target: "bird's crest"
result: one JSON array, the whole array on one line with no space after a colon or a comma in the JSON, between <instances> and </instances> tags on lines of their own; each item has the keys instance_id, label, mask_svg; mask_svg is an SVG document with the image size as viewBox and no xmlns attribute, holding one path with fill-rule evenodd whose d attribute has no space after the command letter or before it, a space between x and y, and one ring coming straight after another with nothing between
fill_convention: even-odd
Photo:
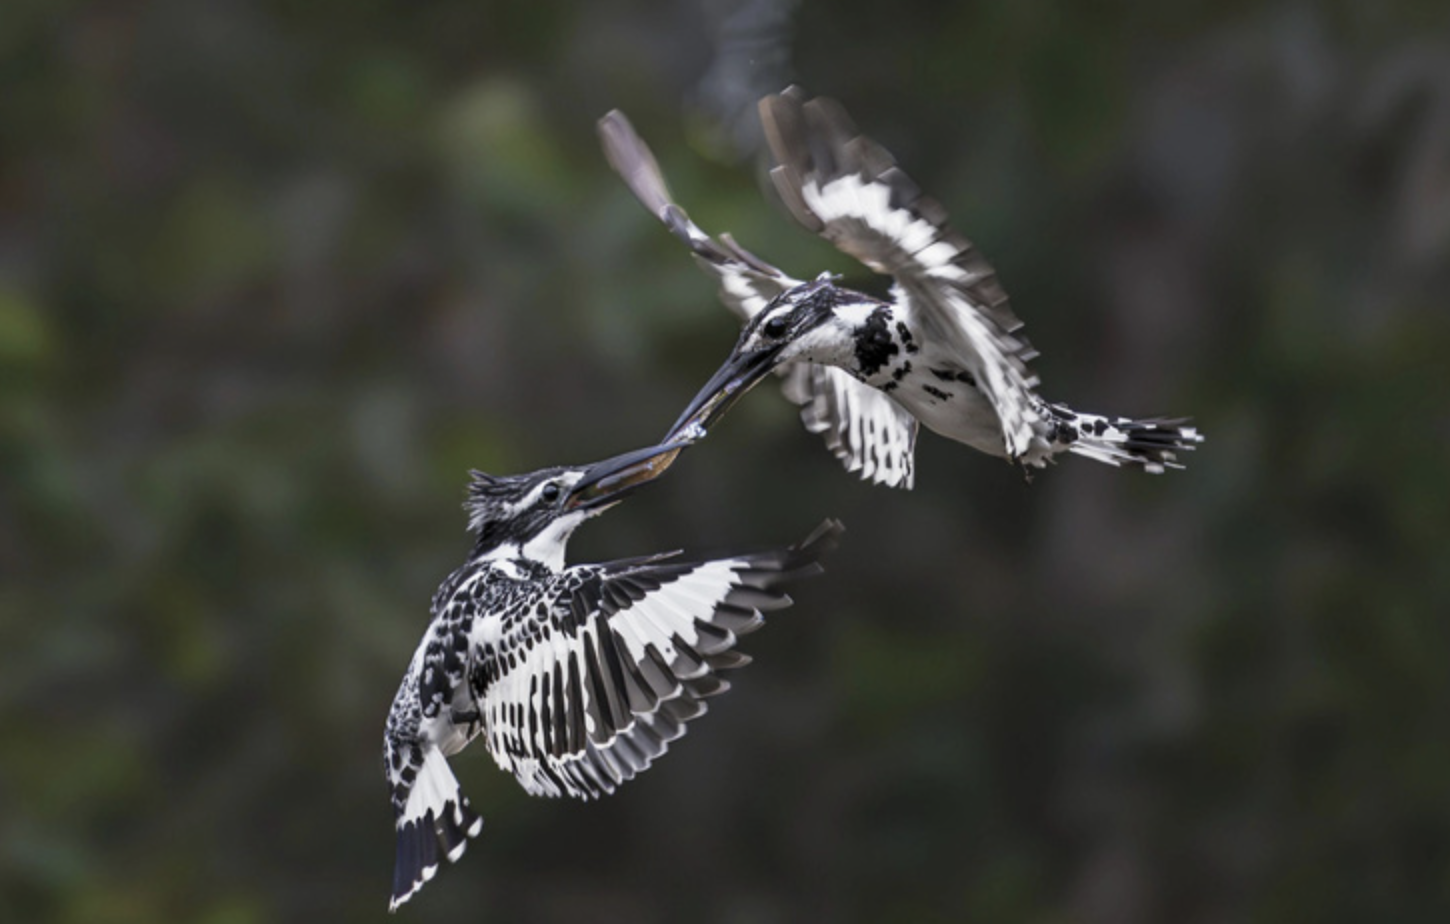
<instances>
[{"instance_id":1,"label":"bird's crest","mask_svg":"<svg viewBox=\"0 0 1450 924\"><path fill-rule=\"evenodd\" d=\"M480 532L488 521L507 509L509 502L517 497L520 487L520 479L516 476L496 476L477 470L469 470L470 481L467 488L467 496L462 505L469 518L468 527L472 532Z\"/></svg>"}]
</instances>

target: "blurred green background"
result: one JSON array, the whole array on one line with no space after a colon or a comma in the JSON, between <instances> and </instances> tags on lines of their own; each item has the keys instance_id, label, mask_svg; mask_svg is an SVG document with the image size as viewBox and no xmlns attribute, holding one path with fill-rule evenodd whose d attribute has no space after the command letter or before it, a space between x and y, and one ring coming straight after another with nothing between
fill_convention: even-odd
<instances>
[{"instance_id":1,"label":"blurred green background","mask_svg":"<svg viewBox=\"0 0 1450 924\"><path fill-rule=\"evenodd\" d=\"M398 920L561 921L1285 922L1450 920L1450 312L1450 8L1441 0L1364 3L806 3L716 0L682 3L15 2L0 14L0 920L22 922L384 920L393 829L379 762L382 721L439 583L469 548L459 504L468 467L505 472L601 458L657 439L733 342L737 329L704 277L604 166L593 121L613 106L629 112L694 217L797 275L853 268L762 195L753 99L793 80L843 101L996 264L1036 347L1047 397L1118 414L1192 414L1209 438L1184 471L1154 478L1071 459L1028 485L1009 466L924 433L914 493L869 488L842 472L771 386L761 388L654 489L580 532L573 559L779 546L832 514L850 530L829 571L744 647L758 659L666 759L611 799L588 804L530 799L476 746L453 764L488 826L459 867L444 870Z\"/></svg>"}]
</instances>

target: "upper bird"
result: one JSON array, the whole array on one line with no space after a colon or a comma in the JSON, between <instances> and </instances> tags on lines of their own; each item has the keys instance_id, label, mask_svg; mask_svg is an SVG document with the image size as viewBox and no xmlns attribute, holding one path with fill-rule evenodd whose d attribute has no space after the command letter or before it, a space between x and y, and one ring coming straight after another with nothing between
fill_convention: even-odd
<instances>
[{"instance_id":1,"label":"upper bird","mask_svg":"<svg viewBox=\"0 0 1450 924\"><path fill-rule=\"evenodd\" d=\"M771 369L782 368L786 396L801 406L806 429L823 434L832 452L863 479L909 489L912 485L914 444L918 424L989 454L1013 460L1029 472L1065 452L1157 473L1177 465L1175 455L1203 439L1181 420L1133 419L1082 413L1042 400L1026 364L1033 356L993 269L966 238L948 226L944 209L921 193L882 147L859 133L838 103L822 98L809 100L795 87L760 102L766 138L778 165L771 171L775 186L794 218L876 272L893 277L886 301L840 285L827 273L807 282L789 276L741 248L729 235L708 236L673 202L656 160L622 113L613 110L598 125L607 158L642 203L691 249L700 265L717 278L723 301L746 321L732 354L685 410L667 439L696 438Z\"/></svg>"},{"instance_id":2,"label":"upper bird","mask_svg":"<svg viewBox=\"0 0 1450 924\"><path fill-rule=\"evenodd\" d=\"M588 466L550 468L503 478L474 471L465 506L476 538L469 559L442 584L432 600L432 618L394 699L385 727L384 755L396 825L396 858L390 911L409 899L435 874L443 856L456 862L483 822L463 795L446 759L480 735L493 758L532 794L589 798L605 794L643 770L707 708L703 700L729 687L716 673L749 662L734 649L738 637L760 626L763 612L792 602L778 587L784 580L820 571L817 560L842 528L829 520L798 545L779 551L701 561L678 558L672 553L592 565L564 566L565 545L575 528L666 470L683 446L655 446Z\"/></svg>"}]
</instances>

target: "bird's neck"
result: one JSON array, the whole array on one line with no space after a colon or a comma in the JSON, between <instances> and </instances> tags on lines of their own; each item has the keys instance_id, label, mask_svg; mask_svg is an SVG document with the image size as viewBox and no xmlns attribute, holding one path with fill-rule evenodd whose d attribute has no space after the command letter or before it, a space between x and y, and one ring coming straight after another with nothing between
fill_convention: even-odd
<instances>
[{"instance_id":1,"label":"bird's neck","mask_svg":"<svg viewBox=\"0 0 1450 924\"><path fill-rule=\"evenodd\" d=\"M499 536L487 547L477 546L471 558L482 563L511 561L523 563L555 573L563 571L567 544L575 529L591 516L591 512L573 511L556 518L532 535Z\"/></svg>"},{"instance_id":2,"label":"bird's neck","mask_svg":"<svg viewBox=\"0 0 1450 924\"><path fill-rule=\"evenodd\" d=\"M540 536L523 543L507 542L476 552L472 559L475 563L506 571L520 571L532 573L541 569L553 573L561 571L564 566L566 543L549 543L542 541Z\"/></svg>"}]
</instances>

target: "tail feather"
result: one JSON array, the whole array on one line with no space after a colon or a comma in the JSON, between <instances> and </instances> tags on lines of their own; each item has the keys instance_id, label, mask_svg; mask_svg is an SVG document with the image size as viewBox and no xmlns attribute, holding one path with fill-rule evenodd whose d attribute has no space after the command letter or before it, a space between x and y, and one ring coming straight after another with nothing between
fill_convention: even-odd
<instances>
[{"instance_id":1,"label":"tail feather","mask_svg":"<svg viewBox=\"0 0 1450 924\"><path fill-rule=\"evenodd\" d=\"M1051 408L1058 425L1053 435L1054 450L1073 453L1115 466L1137 466L1150 473L1160 474L1169 469L1184 468L1177 460L1177 453L1193 450L1204 439L1194 426L1186 426L1187 418L1167 419L1156 418L1140 420L1075 412L1065 406L1056 405Z\"/></svg>"},{"instance_id":2,"label":"tail feather","mask_svg":"<svg viewBox=\"0 0 1450 924\"><path fill-rule=\"evenodd\" d=\"M436 875L443 857L454 863L463 855L469 839L481 831L483 820L470 806L441 751L430 746L424 750L423 759L402 812L397 819L396 858L389 911L395 911Z\"/></svg>"}]
</instances>

